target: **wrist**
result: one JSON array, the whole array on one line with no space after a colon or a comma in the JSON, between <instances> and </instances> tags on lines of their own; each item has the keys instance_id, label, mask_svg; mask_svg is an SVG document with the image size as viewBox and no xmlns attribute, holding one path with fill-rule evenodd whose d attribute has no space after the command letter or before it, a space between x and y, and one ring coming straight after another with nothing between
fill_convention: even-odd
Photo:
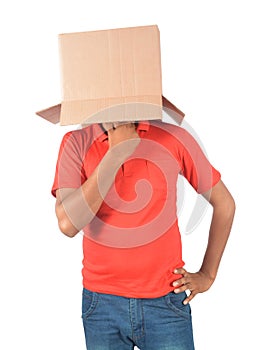
<instances>
[{"instance_id":1,"label":"wrist","mask_svg":"<svg viewBox=\"0 0 271 350\"><path fill-rule=\"evenodd\" d=\"M206 270L202 268L197 272L199 273L209 280L212 284L215 280L216 276L216 274L212 273L211 272Z\"/></svg>"},{"instance_id":2,"label":"wrist","mask_svg":"<svg viewBox=\"0 0 271 350\"><path fill-rule=\"evenodd\" d=\"M112 162L112 166L113 164L116 166L120 166L124 163L127 158L127 156L124 151L119 148L121 147L113 146L111 147L110 147L106 155L111 162Z\"/></svg>"},{"instance_id":3,"label":"wrist","mask_svg":"<svg viewBox=\"0 0 271 350\"><path fill-rule=\"evenodd\" d=\"M109 150L108 151L108 155L113 159L119 163L123 164L126 160L128 158L132 155L140 142L140 138L132 138L134 139L129 139L115 145L110 146Z\"/></svg>"}]
</instances>

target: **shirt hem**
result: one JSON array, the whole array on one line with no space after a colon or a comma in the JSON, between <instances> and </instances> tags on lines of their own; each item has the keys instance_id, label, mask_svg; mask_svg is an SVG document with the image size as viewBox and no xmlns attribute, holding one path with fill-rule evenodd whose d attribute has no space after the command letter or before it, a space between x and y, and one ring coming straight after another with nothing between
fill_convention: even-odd
<instances>
[{"instance_id":1,"label":"shirt hem","mask_svg":"<svg viewBox=\"0 0 271 350\"><path fill-rule=\"evenodd\" d=\"M122 292L117 290L113 290L107 289L106 290L93 288L83 284L83 288L87 289L89 291L98 293L107 294L124 297L129 298L157 298L162 297L173 291L176 287L171 286L171 287L166 290L155 293L151 292L137 293L128 293L126 294Z\"/></svg>"}]
</instances>

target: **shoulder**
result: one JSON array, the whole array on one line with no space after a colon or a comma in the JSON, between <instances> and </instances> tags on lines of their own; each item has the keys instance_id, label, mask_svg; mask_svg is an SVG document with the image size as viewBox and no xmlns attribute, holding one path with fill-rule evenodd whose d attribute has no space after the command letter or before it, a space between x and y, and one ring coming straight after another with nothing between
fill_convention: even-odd
<instances>
[{"instance_id":1,"label":"shoulder","mask_svg":"<svg viewBox=\"0 0 271 350\"><path fill-rule=\"evenodd\" d=\"M185 129L183 127L158 120L154 120L150 122L151 129L150 127L151 132L157 134L157 135L169 138L171 141L175 140L180 142L184 141L184 142L191 138L193 139L192 135Z\"/></svg>"},{"instance_id":2,"label":"shoulder","mask_svg":"<svg viewBox=\"0 0 271 350\"><path fill-rule=\"evenodd\" d=\"M99 135L99 131L101 136L102 130L99 126L98 124L93 124L88 126L81 129L73 130L66 133L63 137L61 144L61 148L63 149L76 151L79 155L84 155L89 148L93 143L94 141L98 139Z\"/></svg>"},{"instance_id":3,"label":"shoulder","mask_svg":"<svg viewBox=\"0 0 271 350\"><path fill-rule=\"evenodd\" d=\"M66 140L71 139L79 141L82 140L93 133L93 125L90 125L90 126L80 129L73 130L68 132L65 134L64 135L63 140Z\"/></svg>"},{"instance_id":4,"label":"shoulder","mask_svg":"<svg viewBox=\"0 0 271 350\"><path fill-rule=\"evenodd\" d=\"M189 131L182 127L161 121L154 120L156 121L151 122L151 137L156 140L160 143L166 146L166 147L179 154L189 153L194 155L203 152L202 145L197 135L193 136Z\"/></svg>"},{"instance_id":5,"label":"shoulder","mask_svg":"<svg viewBox=\"0 0 271 350\"><path fill-rule=\"evenodd\" d=\"M95 141L104 133L99 124L91 124L91 125L84 127L80 129L73 130L68 132L64 135L63 140L65 142L69 140L72 142L75 142L80 145L81 144L93 143Z\"/></svg>"}]
</instances>

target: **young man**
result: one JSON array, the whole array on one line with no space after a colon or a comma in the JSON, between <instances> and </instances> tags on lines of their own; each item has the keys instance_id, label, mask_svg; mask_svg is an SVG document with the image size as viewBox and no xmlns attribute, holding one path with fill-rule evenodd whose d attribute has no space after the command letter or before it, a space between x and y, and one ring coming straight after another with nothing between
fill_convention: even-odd
<instances>
[{"instance_id":1,"label":"young man","mask_svg":"<svg viewBox=\"0 0 271 350\"><path fill-rule=\"evenodd\" d=\"M231 228L235 209L234 200L220 178L220 174L209 162L192 136L182 128L159 121L152 122L94 124L82 129L67 133L64 137L60 148L54 184L51 192L56 196L56 213L60 229L67 236L74 237L82 228L84 232L83 241L83 294L82 313L87 349L99 350L132 349L136 346L142 350L190 350L194 349L190 302L198 293L204 292L210 288L216 277L219 265ZM210 227L208 244L202 265L197 273L190 273L183 268L181 238L179 230L176 209L176 184L178 175L184 176L195 190L206 198L213 207L213 215ZM189 297L184 291L190 290Z\"/></svg>"}]
</instances>

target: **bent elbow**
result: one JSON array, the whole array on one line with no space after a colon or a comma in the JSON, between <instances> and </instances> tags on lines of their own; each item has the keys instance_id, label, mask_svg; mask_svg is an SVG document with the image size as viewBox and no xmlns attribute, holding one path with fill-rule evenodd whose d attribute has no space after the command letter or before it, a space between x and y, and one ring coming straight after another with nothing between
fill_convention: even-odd
<instances>
[{"instance_id":1,"label":"bent elbow","mask_svg":"<svg viewBox=\"0 0 271 350\"><path fill-rule=\"evenodd\" d=\"M55 210L58 221L58 225L61 232L67 236L71 238L75 236L79 231L72 223L67 216L64 209L62 205L57 202L56 205Z\"/></svg>"},{"instance_id":2,"label":"bent elbow","mask_svg":"<svg viewBox=\"0 0 271 350\"><path fill-rule=\"evenodd\" d=\"M213 208L215 212L219 213L220 216L225 218L228 221L232 221L234 217L236 208L235 200L234 199L230 193L228 193L228 194L219 200L214 203L213 204Z\"/></svg>"},{"instance_id":3,"label":"bent elbow","mask_svg":"<svg viewBox=\"0 0 271 350\"><path fill-rule=\"evenodd\" d=\"M78 230L72 225L68 219L63 219L58 221L58 224L60 231L68 237L72 238L73 237L80 231Z\"/></svg>"},{"instance_id":4,"label":"bent elbow","mask_svg":"<svg viewBox=\"0 0 271 350\"><path fill-rule=\"evenodd\" d=\"M229 215L233 217L235 213L236 207L235 201L233 197L230 195L228 199L228 201L227 206Z\"/></svg>"}]
</instances>

